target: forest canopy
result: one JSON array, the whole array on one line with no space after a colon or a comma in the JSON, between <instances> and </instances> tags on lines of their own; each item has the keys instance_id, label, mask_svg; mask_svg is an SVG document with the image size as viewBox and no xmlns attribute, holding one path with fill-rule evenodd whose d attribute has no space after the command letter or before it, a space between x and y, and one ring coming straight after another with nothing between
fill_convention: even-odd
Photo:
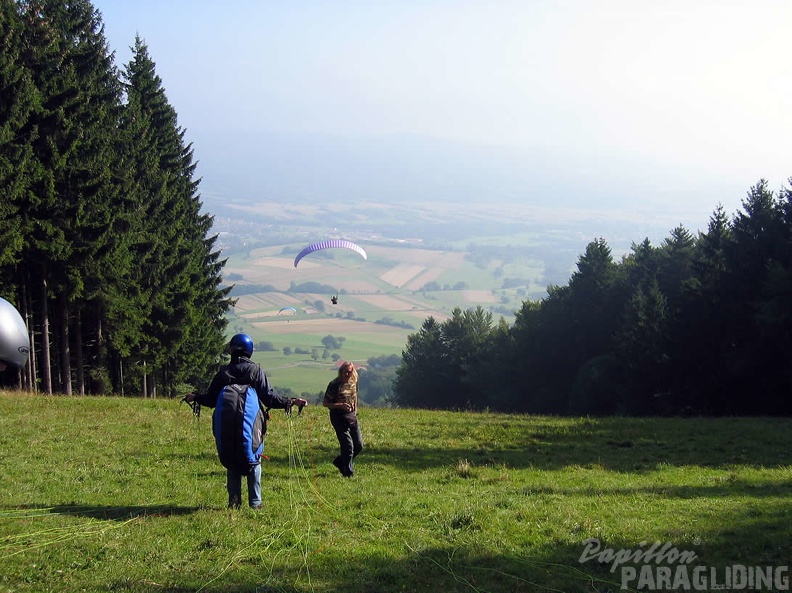
<instances>
[{"instance_id":1,"label":"forest canopy","mask_svg":"<svg viewBox=\"0 0 792 593\"><path fill-rule=\"evenodd\" d=\"M0 90L0 285L3 296L17 305L27 322L32 339L31 359L16 380L20 387L60 393L132 393L176 395L181 385L201 383L224 349L225 314L233 304L221 282L222 261L211 232L212 217L202 213L192 147L186 141L143 40L135 39L132 58L119 72L104 35L100 15L88 0L0 1Z\"/></svg>"},{"instance_id":2,"label":"forest canopy","mask_svg":"<svg viewBox=\"0 0 792 593\"><path fill-rule=\"evenodd\" d=\"M410 335L394 383L392 401L399 406L581 415L629 414L788 415L792 412L792 233L792 190L783 187L776 195L762 179L747 193L740 210L730 219L719 205L711 217L706 231L694 236L680 225L657 247L647 239L632 245L631 251L616 262L606 241L598 239L588 245L567 285L549 287L545 299L524 301L512 326L494 322L491 311L455 309L451 319L441 322L429 317L417 333Z\"/></svg>"}]
</instances>

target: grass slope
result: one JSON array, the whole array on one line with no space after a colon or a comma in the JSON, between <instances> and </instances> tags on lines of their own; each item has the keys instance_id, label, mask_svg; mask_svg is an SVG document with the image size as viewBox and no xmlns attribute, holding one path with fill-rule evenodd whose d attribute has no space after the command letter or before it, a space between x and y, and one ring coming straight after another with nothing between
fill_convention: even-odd
<instances>
[{"instance_id":1,"label":"grass slope","mask_svg":"<svg viewBox=\"0 0 792 593\"><path fill-rule=\"evenodd\" d=\"M644 542L669 542L679 550L695 551L697 566L787 565L792 557L792 433L788 419L588 419L404 410L364 409L360 414L366 446L352 480L342 479L330 462L338 447L324 409L311 407L290 420L277 410L270 424L263 475L264 511L227 511L223 471L215 457L208 409L199 420L175 400L35 396L0 393L0 454L3 470L0 485L0 591L29 592L174 592L353 591L402 592L611 591L619 589L620 572L596 561L579 562L587 537L615 549L636 549Z\"/></svg>"}]
</instances>

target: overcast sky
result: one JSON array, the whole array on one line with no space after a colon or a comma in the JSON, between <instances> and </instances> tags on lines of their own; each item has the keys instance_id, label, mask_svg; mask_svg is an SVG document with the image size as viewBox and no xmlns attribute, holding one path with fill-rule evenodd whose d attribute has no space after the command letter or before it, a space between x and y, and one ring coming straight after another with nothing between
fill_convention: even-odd
<instances>
[{"instance_id":1,"label":"overcast sky","mask_svg":"<svg viewBox=\"0 0 792 593\"><path fill-rule=\"evenodd\" d=\"M145 40L171 103L188 133L206 130L323 133L360 136L405 134L481 144L539 149L557 156L560 165L586 160L612 172L602 177L617 182L620 174L654 180L646 185L672 197L699 196L706 217L716 205L704 188L732 188L720 199L731 214L757 179L766 178L776 190L792 177L792 0L279 0L93 0L105 22L105 33L119 67L128 61L136 33Z\"/></svg>"}]
</instances>

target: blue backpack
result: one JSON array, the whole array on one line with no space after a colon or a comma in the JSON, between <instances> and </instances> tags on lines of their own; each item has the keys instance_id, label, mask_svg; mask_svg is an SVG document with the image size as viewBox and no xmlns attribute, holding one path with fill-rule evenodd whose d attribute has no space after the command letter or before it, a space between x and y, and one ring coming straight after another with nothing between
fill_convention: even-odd
<instances>
[{"instance_id":1,"label":"blue backpack","mask_svg":"<svg viewBox=\"0 0 792 593\"><path fill-rule=\"evenodd\" d=\"M234 384L225 386L218 394L213 414L213 432L220 462L226 468L240 474L247 475L260 461L263 451L267 412L261 408L256 390L252 386Z\"/></svg>"}]
</instances>

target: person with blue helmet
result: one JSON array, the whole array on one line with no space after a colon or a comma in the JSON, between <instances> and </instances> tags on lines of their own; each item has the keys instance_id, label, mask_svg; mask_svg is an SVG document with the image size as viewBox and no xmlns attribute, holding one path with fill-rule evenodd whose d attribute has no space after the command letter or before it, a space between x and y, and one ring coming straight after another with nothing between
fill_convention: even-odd
<instances>
[{"instance_id":1,"label":"person with blue helmet","mask_svg":"<svg viewBox=\"0 0 792 593\"><path fill-rule=\"evenodd\" d=\"M30 349L30 343L27 328L24 320L16 308L6 300L0 297L0 372L5 371L9 366L22 369L27 362Z\"/></svg>"},{"instance_id":2,"label":"person with blue helmet","mask_svg":"<svg viewBox=\"0 0 792 593\"><path fill-rule=\"evenodd\" d=\"M260 459L267 427L268 409L289 409L296 404L301 408L309 403L305 399L281 397L272 387L267 376L258 364L250 360L255 346L248 334L238 333L232 337L229 346L231 357L230 364L222 366L213 378L206 392L186 394L185 399L188 403L196 402L202 406L214 408L213 427L221 462L226 467L229 508L239 508L241 504L241 482L243 475L247 480L249 507L256 509L261 508L261 470ZM222 410L247 410L248 416L245 430L251 431L246 443L247 456L243 456L237 443L230 441L241 438L240 431L231 429L217 414ZM254 389L257 401L248 401L248 396L252 397L250 389L239 389L240 386Z\"/></svg>"}]
</instances>

